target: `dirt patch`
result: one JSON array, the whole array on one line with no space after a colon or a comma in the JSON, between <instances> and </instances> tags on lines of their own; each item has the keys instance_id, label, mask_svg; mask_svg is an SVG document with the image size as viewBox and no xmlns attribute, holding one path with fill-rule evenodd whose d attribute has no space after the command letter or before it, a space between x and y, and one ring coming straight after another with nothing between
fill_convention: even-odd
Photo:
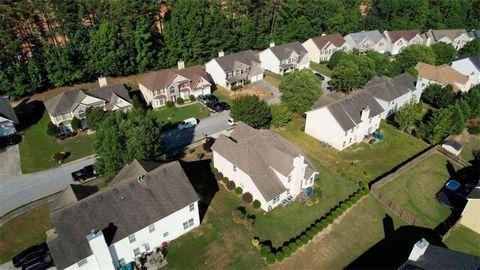
<instances>
[{"instance_id":1,"label":"dirt patch","mask_svg":"<svg viewBox=\"0 0 480 270\"><path fill-rule=\"evenodd\" d=\"M259 87L250 85L247 85L243 87L243 88L236 91L230 91L229 95L230 99L234 99L238 97L249 95L254 95L258 96L261 100L265 100L267 97L267 92L263 89Z\"/></svg>"}]
</instances>

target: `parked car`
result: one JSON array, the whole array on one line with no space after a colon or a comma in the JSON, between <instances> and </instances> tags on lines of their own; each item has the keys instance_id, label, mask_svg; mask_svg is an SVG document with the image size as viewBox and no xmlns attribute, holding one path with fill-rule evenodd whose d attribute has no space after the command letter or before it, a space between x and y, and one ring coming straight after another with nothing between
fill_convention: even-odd
<instances>
[{"instance_id":1,"label":"parked car","mask_svg":"<svg viewBox=\"0 0 480 270\"><path fill-rule=\"evenodd\" d=\"M198 97L197 95L197 100L202 103L206 105L209 100L205 95L199 95Z\"/></svg>"},{"instance_id":2,"label":"parked car","mask_svg":"<svg viewBox=\"0 0 480 270\"><path fill-rule=\"evenodd\" d=\"M198 123L196 119L194 118L190 118L186 119L179 124L178 125L178 129L181 130L188 128L190 128L196 126Z\"/></svg>"},{"instance_id":3,"label":"parked car","mask_svg":"<svg viewBox=\"0 0 480 270\"><path fill-rule=\"evenodd\" d=\"M87 179L97 176L95 169L93 165L88 165L81 169L73 172L71 174L74 181L84 181Z\"/></svg>"},{"instance_id":4,"label":"parked car","mask_svg":"<svg viewBox=\"0 0 480 270\"><path fill-rule=\"evenodd\" d=\"M222 107L223 110L230 110L230 105L228 103L224 102L218 102L217 105Z\"/></svg>"},{"instance_id":5,"label":"parked car","mask_svg":"<svg viewBox=\"0 0 480 270\"><path fill-rule=\"evenodd\" d=\"M224 108L220 105L217 103L213 105L212 104L212 109L216 112L220 112L224 111Z\"/></svg>"},{"instance_id":6,"label":"parked car","mask_svg":"<svg viewBox=\"0 0 480 270\"><path fill-rule=\"evenodd\" d=\"M317 78L322 81L326 79L325 78L322 74L316 72L314 73Z\"/></svg>"},{"instance_id":7,"label":"parked car","mask_svg":"<svg viewBox=\"0 0 480 270\"><path fill-rule=\"evenodd\" d=\"M45 255L38 258L22 265L22 270L42 270L47 269L51 266L53 265L53 258L52 258L50 253L48 251Z\"/></svg>"},{"instance_id":8,"label":"parked car","mask_svg":"<svg viewBox=\"0 0 480 270\"><path fill-rule=\"evenodd\" d=\"M227 121L228 125L233 126L235 125L234 119L233 118L229 118Z\"/></svg>"},{"instance_id":9,"label":"parked car","mask_svg":"<svg viewBox=\"0 0 480 270\"><path fill-rule=\"evenodd\" d=\"M20 267L25 264L44 256L48 251L48 247L45 242L41 244L37 245L28 248L24 250L11 259L14 266L15 267Z\"/></svg>"}]
</instances>

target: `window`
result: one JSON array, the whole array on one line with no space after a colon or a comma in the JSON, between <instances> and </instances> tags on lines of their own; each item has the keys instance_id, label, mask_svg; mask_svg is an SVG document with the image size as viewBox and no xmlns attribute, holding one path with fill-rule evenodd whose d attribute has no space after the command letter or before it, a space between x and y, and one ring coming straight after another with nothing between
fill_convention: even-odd
<instances>
[{"instance_id":1,"label":"window","mask_svg":"<svg viewBox=\"0 0 480 270\"><path fill-rule=\"evenodd\" d=\"M76 264L78 265L76 266L81 267L87 264L88 262L86 258L84 259L83 259Z\"/></svg>"},{"instance_id":2,"label":"window","mask_svg":"<svg viewBox=\"0 0 480 270\"><path fill-rule=\"evenodd\" d=\"M233 171L236 172L237 167L234 165L233 166Z\"/></svg>"},{"instance_id":3,"label":"window","mask_svg":"<svg viewBox=\"0 0 480 270\"><path fill-rule=\"evenodd\" d=\"M168 236L169 234L168 230L167 233L166 231L163 235L164 238Z\"/></svg>"},{"instance_id":4,"label":"window","mask_svg":"<svg viewBox=\"0 0 480 270\"><path fill-rule=\"evenodd\" d=\"M145 243L143 244L145 248L146 253L147 252L150 251L150 247L149 243Z\"/></svg>"},{"instance_id":5,"label":"window","mask_svg":"<svg viewBox=\"0 0 480 270\"><path fill-rule=\"evenodd\" d=\"M134 243L136 240L135 235L133 234L128 237L130 242L130 243Z\"/></svg>"},{"instance_id":6,"label":"window","mask_svg":"<svg viewBox=\"0 0 480 270\"><path fill-rule=\"evenodd\" d=\"M136 257L140 255L140 249L138 248L136 248L132 251L134 252L134 256Z\"/></svg>"},{"instance_id":7,"label":"window","mask_svg":"<svg viewBox=\"0 0 480 270\"><path fill-rule=\"evenodd\" d=\"M280 197L278 196L273 199L273 204L277 203L280 199Z\"/></svg>"},{"instance_id":8,"label":"window","mask_svg":"<svg viewBox=\"0 0 480 270\"><path fill-rule=\"evenodd\" d=\"M344 140L343 145L344 148L346 143L346 142Z\"/></svg>"},{"instance_id":9,"label":"window","mask_svg":"<svg viewBox=\"0 0 480 270\"><path fill-rule=\"evenodd\" d=\"M369 120L369 123L371 123L372 119L371 117Z\"/></svg>"},{"instance_id":10,"label":"window","mask_svg":"<svg viewBox=\"0 0 480 270\"><path fill-rule=\"evenodd\" d=\"M155 230L155 226L153 223L151 226L150 224L148 228L150 233L154 232Z\"/></svg>"},{"instance_id":11,"label":"window","mask_svg":"<svg viewBox=\"0 0 480 270\"><path fill-rule=\"evenodd\" d=\"M183 223L184 230L185 230L193 226L194 224L193 218Z\"/></svg>"},{"instance_id":12,"label":"window","mask_svg":"<svg viewBox=\"0 0 480 270\"><path fill-rule=\"evenodd\" d=\"M170 94L175 94L175 90L174 86L172 86L169 88Z\"/></svg>"},{"instance_id":13,"label":"window","mask_svg":"<svg viewBox=\"0 0 480 270\"><path fill-rule=\"evenodd\" d=\"M189 205L189 208L190 212L194 211L195 210L195 206L193 203Z\"/></svg>"},{"instance_id":14,"label":"window","mask_svg":"<svg viewBox=\"0 0 480 270\"><path fill-rule=\"evenodd\" d=\"M350 144L352 142L352 138L350 138L349 141Z\"/></svg>"}]
</instances>

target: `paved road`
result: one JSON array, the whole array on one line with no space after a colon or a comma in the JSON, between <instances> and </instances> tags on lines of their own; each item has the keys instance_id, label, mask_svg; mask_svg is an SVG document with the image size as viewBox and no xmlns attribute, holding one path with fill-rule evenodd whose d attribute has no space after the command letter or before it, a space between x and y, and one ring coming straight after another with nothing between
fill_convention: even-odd
<instances>
[{"instance_id":1,"label":"paved road","mask_svg":"<svg viewBox=\"0 0 480 270\"><path fill-rule=\"evenodd\" d=\"M199 124L194 128L186 129L182 130L174 129L168 131L164 133L163 138L165 146L167 152L189 145L190 143L204 138L206 133L209 137L210 136L230 128L230 127L227 123L227 121L230 117L228 110L223 112L216 114L206 119L200 120Z\"/></svg>"},{"instance_id":2,"label":"paved road","mask_svg":"<svg viewBox=\"0 0 480 270\"><path fill-rule=\"evenodd\" d=\"M67 186L72 183L71 172L79 169L94 163L94 157L93 156L64 164L60 167L53 169L36 173L14 176L0 175L0 216L24 204L62 190Z\"/></svg>"}]
</instances>

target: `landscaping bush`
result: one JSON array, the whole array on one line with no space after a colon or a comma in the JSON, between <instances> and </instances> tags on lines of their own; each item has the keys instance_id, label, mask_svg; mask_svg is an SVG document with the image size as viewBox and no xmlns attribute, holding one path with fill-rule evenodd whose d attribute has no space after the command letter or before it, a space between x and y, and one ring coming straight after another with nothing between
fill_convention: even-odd
<instances>
[{"instance_id":1,"label":"landscaping bush","mask_svg":"<svg viewBox=\"0 0 480 270\"><path fill-rule=\"evenodd\" d=\"M306 232L306 235L309 240L311 240L315 237L315 233L314 233L310 230Z\"/></svg>"},{"instance_id":2,"label":"landscaping bush","mask_svg":"<svg viewBox=\"0 0 480 270\"><path fill-rule=\"evenodd\" d=\"M292 254L296 252L298 249L298 245L294 242L293 242L289 244L289 248L291 249Z\"/></svg>"},{"instance_id":3,"label":"landscaping bush","mask_svg":"<svg viewBox=\"0 0 480 270\"><path fill-rule=\"evenodd\" d=\"M302 244L307 244L309 242L309 238L305 235L302 235L300 238L300 240L304 243Z\"/></svg>"},{"instance_id":4,"label":"landscaping bush","mask_svg":"<svg viewBox=\"0 0 480 270\"><path fill-rule=\"evenodd\" d=\"M223 177L223 179L222 180L225 185L229 182L229 178L227 177Z\"/></svg>"},{"instance_id":5,"label":"landscaping bush","mask_svg":"<svg viewBox=\"0 0 480 270\"><path fill-rule=\"evenodd\" d=\"M242 195L242 200L247 203L251 203L253 200L253 195L252 197L251 193L247 192Z\"/></svg>"},{"instance_id":6,"label":"landscaping bush","mask_svg":"<svg viewBox=\"0 0 480 270\"><path fill-rule=\"evenodd\" d=\"M318 230L320 229L315 226L314 226L310 229L315 235L319 233L320 230Z\"/></svg>"},{"instance_id":7,"label":"landscaping bush","mask_svg":"<svg viewBox=\"0 0 480 270\"><path fill-rule=\"evenodd\" d=\"M280 252L277 252L275 256L276 256L276 260L279 262L283 261L285 257L284 253L282 251L278 251Z\"/></svg>"},{"instance_id":8,"label":"landscaping bush","mask_svg":"<svg viewBox=\"0 0 480 270\"><path fill-rule=\"evenodd\" d=\"M236 185L235 184L233 181L229 181L226 186L229 191L234 190Z\"/></svg>"},{"instance_id":9,"label":"landscaping bush","mask_svg":"<svg viewBox=\"0 0 480 270\"><path fill-rule=\"evenodd\" d=\"M334 220L334 218L330 215L325 218L327 219L325 219L328 224L332 224Z\"/></svg>"},{"instance_id":10,"label":"landscaping bush","mask_svg":"<svg viewBox=\"0 0 480 270\"><path fill-rule=\"evenodd\" d=\"M216 174L215 172L215 177L217 180L218 181L224 178L222 173L221 172L217 172Z\"/></svg>"},{"instance_id":11,"label":"landscaping bush","mask_svg":"<svg viewBox=\"0 0 480 270\"><path fill-rule=\"evenodd\" d=\"M304 244L302 240L301 239L297 239L295 242L295 244L296 244L298 248L302 247Z\"/></svg>"},{"instance_id":12,"label":"landscaping bush","mask_svg":"<svg viewBox=\"0 0 480 270\"><path fill-rule=\"evenodd\" d=\"M260 252L263 257L265 257L269 254L271 253L271 249L270 247L266 245L262 245L260 248Z\"/></svg>"},{"instance_id":13,"label":"landscaping bush","mask_svg":"<svg viewBox=\"0 0 480 270\"><path fill-rule=\"evenodd\" d=\"M190 95L189 98L190 101L192 102L196 101L196 99L194 95Z\"/></svg>"},{"instance_id":14,"label":"landscaping bush","mask_svg":"<svg viewBox=\"0 0 480 270\"><path fill-rule=\"evenodd\" d=\"M74 116L72 120L71 121L71 126L74 131L80 129L81 125L80 119L78 119L78 118Z\"/></svg>"},{"instance_id":15,"label":"landscaping bush","mask_svg":"<svg viewBox=\"0 0 480 270\"><path fill-rule=\"evenodd\" d=\"M66 157L66 153L64 152L59 152L55 153L52 157L52 159L56 162L60 164L63 162Z\"/></svg>"},{"instance_id":16,"label":"landscaping bush","mask_svg":"<svg viewBox=\"0 0 480 270\"><path fill-rule=\"evenodd\" d=\"M239 195L243 193L243 189L240 187L236 187L235 189L235 193Z\"/></svg>"},{"instance_id":17,"label":"landscaping bush","mask_svg":"<svg viewBox=\"0 0 480 270\"><path fill-rule=\"evenodd\" d=\"M269 253L268 255L267 253L266 260L268 264L271 264L275 263L276 259L275 255L273 253Z\"/></svg>"},{"instance_id":18,"label":"landscaping bush","mask_svg":"<svg viewBox=\"0 0 480 270\"><path fill-rule=\"evenodd\" d=\"M176 99L177 104L182 105L184 104L184 99L180 97Z\"/></svg>"},{"instance_id":19,"label":"landscaping bush","mask_svg":"<svg viewBox=\"0 0 480 270\"><path fill-rule=\"evenodd\" d=\"M258 209L261 207L261 202L257 200L254 200L253 203L253 208Z\"/></svg>"},{"instance_id":20,"label":"landscaping bush","mask_svg":"<svg viewBox=\"0 0 480 270\"><path fill-rule=\"evenodd\" d=\"M282 249L283 254L284 252L285 257L289 257L292 253L292 251L289 246L284 246Z\"/></svg>"},{"instance_id":21,"label":"landscaping bush","mask_svg":"<svg viewBox=\"0 0 480 270\"><path fill-rule=\"evenodd\" d=\"M47 128L46 133L50 136L55 137L57 134L57 126L56 126L51 122L49 122L47 126Z\"/></svg>"},{"instance_id":22,"label":"landscaping bush","mask_svg":"<svg viewBox=\"0 0 480 270\"><path fill-rule=\"evenodd\" d=\"M174 105L175 104L171 101L166 101L165 105L166 105L167 108L172 108Z\"/></svg>"},{"instance_id":23,"label":"landscaping bush","mask_svg":"<svg viewBox=\"0 0 480 270\"><path fill-rule=\"evenodd\" d=\"M214 167L213 166L212 164L212 171L214 174L218 172L218 169Z\"/></svg>"}]
</instances>

